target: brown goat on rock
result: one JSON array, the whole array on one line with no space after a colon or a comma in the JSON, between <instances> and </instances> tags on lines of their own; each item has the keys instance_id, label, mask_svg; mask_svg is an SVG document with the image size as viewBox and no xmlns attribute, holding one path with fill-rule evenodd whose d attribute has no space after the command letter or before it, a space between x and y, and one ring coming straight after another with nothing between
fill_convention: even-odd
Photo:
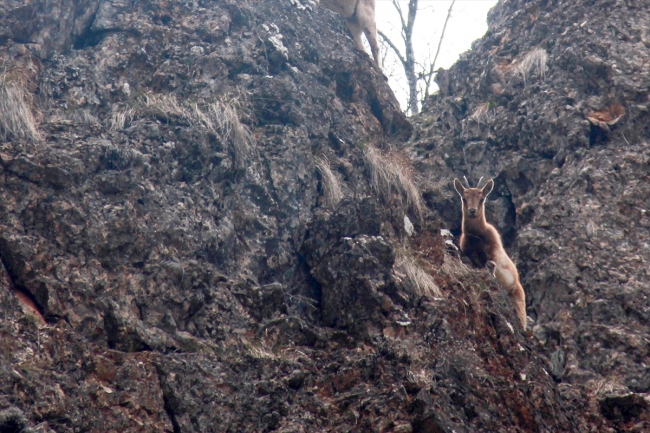
<instances>
[{"instance_id":1,"label":"brown goat on rock","mask_svg":"<svg viewBox=\"0 0 650 433\"><path fill-rule=\"evenodd\" d=\"M381 63L376 24L375 13L375 0L321 0L321 4L331 10L341 15L346 19L347 25L352 35L355 48L361 51L365 51L361 37L364 32L367 39L377 66L381 69Z\"/></svg>"},{"instance_id":2,"label":"brown goat on rock","mask_svg":"<svg viewBox=\"0 0 650 433\"><path fill-rule=\"evenodd\" d=\"M493 268L494 275L500 285L506 290L515 308L518 317L524 329L526 328L526 310L525 293L519 279L517 268L503 247L501 238L495 227L487 222L485 218L485 200L494 187L494 180L489 180L483 188L465 188L458 179L454 179L454 186L462 201L462 232L460 240L460 250L473 261L478 261Z\"/></svg>"}]
</instances>

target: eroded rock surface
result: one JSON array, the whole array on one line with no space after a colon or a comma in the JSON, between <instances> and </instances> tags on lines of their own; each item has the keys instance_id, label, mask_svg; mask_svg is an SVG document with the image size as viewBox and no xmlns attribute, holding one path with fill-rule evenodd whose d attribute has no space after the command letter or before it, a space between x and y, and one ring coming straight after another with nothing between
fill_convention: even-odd
<instances>
[{"instance_id":1,"label":"eroded rock surface","mask_svg":"<svg viewBox=\"0 0 650 433\"><path fill-rule=\"evenodd\" d=\"M528 309L535 337L546 356L547 368L571 403L584 399L585 411L599 413L616 425L617 431L647 431L650 427L646 400L649 390L648 376L649 260L650 219L647 214L650 151L648 130L650 41L647 30L650 20L648 9L642 2L505 1L490 12L490 31L453 68L438 75L441 93L427 102L428 113L421 117L414 149L424 171L434 173L425 197L453 229L458 230L460 215L444 209L455 199L447 186L433 183L440 172L448 177L466 175L475 183L480 176L494 176L497 186L488 207L504 235L510 254L515 256L528 296Z\"/></svg>"},{"instance_id":2,"label":"eroded rock surface","mask_svg":"<svg viewBox=\"0 0 650 433\"><path fill-rule=\"evenodd\" d=\"M646 313L640 301L646 257L640 236L626 241L625 228L634 221L639 234L647 217L637 202L647 196L640 170L648 165L643 143L642 78L624 78L607 60L618 34L607 27L572 26L569 3L543 3L522 14L518 2L506 2L493 11L491 33L451 71L439 75L442 91L419 121L414 149L423 170L416 176L428 207L420 208L412 191L406 142L415 130L401 112L385 80L366 54L354 51L343 20L309 0L124 2L120 0L0 2L0 56L5 113L0 124L0 431L230 432L371 431L385 432L604 431L608 428L644 427L645 339L638 327ZM487 271L467 268L446 246L439 227L459 220L457 199L440 186L461 170L498 175L494 205L509 247L517 251L535 322L534 340L519 327L511 305ZM553 60L570 52L547 42L548 70L523 76L479 74L490 49L494 66L514 59L566 28L572 38L597 53L579 65L616 91L580 102L585 89L597 96L598 80L582 85L572 56L562 64ZM485 117L471 117L473 104L488 101L488 91L497 93ZM615 17L627 18L634 5L610 4ZM605 49L592 47L595 29L607 34ZM595 252L580 262L576 251L584 240ZM645 51L627 49L629 68ZM632 28L640 29L646 11L638 8ZM645 32L626 32L632 43L644 42ZM564 135L553 133L552 121L565 123ZM568 227L585 227L571 236L563 236ZM623 152L618 135L632 143ZM602 298L581 297L588 289ZM612 289L614 279L626 290Z\"/></svg>"}]
</instances>

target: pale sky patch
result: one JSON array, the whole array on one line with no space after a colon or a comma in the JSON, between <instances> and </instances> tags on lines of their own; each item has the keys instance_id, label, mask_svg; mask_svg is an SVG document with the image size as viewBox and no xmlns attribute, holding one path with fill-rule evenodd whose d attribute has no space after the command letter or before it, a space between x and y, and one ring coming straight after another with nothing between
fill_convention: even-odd
<instances>
[{"instance_id":1,"label":"pale sky patch","mask_svg":"<svg viewBox=\"0 0 650 433\"><path fill-rule=\"evenodd\" d=\"M456 0L449 22L446 29L440 53L435 68L442 67L447 69L457 61L461 53L470 49L473 41L483 36L487 30L486 20L488 11L496 4L498 0ZM420 0L419 4L420 8L415 24L414 37L414 48L417 60L429 64L434 57L447 14L451 0ZM392 39L397 46L402 46L400 33L401 29L398 15L390 0L376 0L376 16L378 28ZM408 89L401 64L391 64L388 60L384 66L384 71L389 78L389 84L402 104L402 108L406 108L406 100ZM408 4L408 0L400 0L405 12Z\"/></svg>"}]
</instances>

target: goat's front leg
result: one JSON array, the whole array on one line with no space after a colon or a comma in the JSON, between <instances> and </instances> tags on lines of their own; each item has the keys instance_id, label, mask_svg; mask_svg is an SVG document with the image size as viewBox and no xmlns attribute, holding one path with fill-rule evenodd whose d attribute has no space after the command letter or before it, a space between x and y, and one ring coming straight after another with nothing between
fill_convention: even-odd
<instances>
[{"instance_id":1,"label":"goat's front leg","mask_svg":"<svg viewBox=\"0 0 650 433\"><path fill-rule=\"evenodd\" d=\"M346 20L348 28L351 34L353 39L354 47L358 50L366 52L362 41L363 30L361 25L356 16L351 17Z\"/></svg>"}]
</instances>

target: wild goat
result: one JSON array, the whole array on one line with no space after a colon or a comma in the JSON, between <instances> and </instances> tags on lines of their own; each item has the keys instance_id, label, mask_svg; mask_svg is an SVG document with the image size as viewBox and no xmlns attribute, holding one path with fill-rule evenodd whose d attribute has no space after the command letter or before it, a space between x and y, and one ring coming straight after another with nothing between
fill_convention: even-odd
<instances>
[{"instance_id":1,"label":"wild goat","mask_svg":"<svg viewBox=\"0 0 650 433\"><path fill-rule=\"evenodd\" d=\"M352 35L355 48L361 51L365 51L362 41L361 36L364 32L369 43L376 64L381 70L381 63L376 24L375 13L375 0L321 0L321 4L333 11L341 15L346 19L347 25Z\"/></svg>"},{"instance_id":2,"label":"wild goat","mask_svg":"<svg viewBox=\"0 0 650 433\"><path fill-rule=\"evenodd\" d=\"M494 180L489 180L483 188L479 188L481 180L476 188L464 187L458 179L454 179L454 188L461 197L462 205L462 232L460 240L460 250L474 262L483 266L487 265L493 268L493 273L498 282L507 292L514 305L517 315L524 329L526 328L526 310L525 293L519 279L517 268L504 249L501 238L495 227L487 222L485 216L485 200L494 187Z\"/></svg>"}]
</instances>

